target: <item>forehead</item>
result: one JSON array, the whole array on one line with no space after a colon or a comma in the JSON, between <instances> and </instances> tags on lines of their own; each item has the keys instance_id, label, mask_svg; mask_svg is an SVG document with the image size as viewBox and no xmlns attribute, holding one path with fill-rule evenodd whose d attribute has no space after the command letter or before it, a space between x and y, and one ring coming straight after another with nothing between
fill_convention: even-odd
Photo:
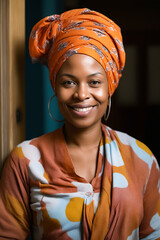
<instances>
[{"instance_id":1,"label":"forehead","mask_svg":"<svg viewBox=\"0 0 160 240\"><path fill-rule=\"evenodd\" d=\"M58 74L61 73L68 71L67 72L71 71L77 73L75 74L82 73L91 74L98 71L99 72L104 75L106 75L106 74L103 68L99 62L93 58L87 55L83 54L75 54L71 56L62 64L62 65L58 73Z\"/></svg>"}]
</instances>

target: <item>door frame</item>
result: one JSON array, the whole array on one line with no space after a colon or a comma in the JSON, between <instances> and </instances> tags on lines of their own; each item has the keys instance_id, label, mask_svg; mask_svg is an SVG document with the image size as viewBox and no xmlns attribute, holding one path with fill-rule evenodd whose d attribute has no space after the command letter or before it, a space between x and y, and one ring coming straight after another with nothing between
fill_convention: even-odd
<instances>
[{"instance_id":1,"label":"door frame","mask_svg":"<svg viewBox=\"0 0 160 240\"><path fill-rule=\"evenodd\" d=\"M0 0L0 66L0 168L8 155L13 148L20 142L25 139L25 0Z\"/></svg>"}]
</instances>

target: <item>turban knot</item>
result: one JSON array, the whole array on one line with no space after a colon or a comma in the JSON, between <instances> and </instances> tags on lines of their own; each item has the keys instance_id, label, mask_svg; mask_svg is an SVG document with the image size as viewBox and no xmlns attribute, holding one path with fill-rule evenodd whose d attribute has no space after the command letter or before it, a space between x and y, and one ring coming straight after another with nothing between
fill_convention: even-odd
<instances>
[{"instance_id":1,"label":"turban knot","mask_svg":"<svg viewBox=\"0 0 160 240\"><path fill-rule=\"evenodd\" d=\"M121 31L118 25L101 13L84 8L85 9L75 9L65 12L60 15L54 15L46 17L38 22L33 28L30 34L29 43L29 51L33 62L40 62L48 66L50 79L53 88L55 91L55 82L57 73L64 62L72 55L78 53L85 54L97 60L103 67L106 73L108 81L109 94L111 97L117 87L125 62L125 53L123 45Z\"/></svg>"}]
</instances>

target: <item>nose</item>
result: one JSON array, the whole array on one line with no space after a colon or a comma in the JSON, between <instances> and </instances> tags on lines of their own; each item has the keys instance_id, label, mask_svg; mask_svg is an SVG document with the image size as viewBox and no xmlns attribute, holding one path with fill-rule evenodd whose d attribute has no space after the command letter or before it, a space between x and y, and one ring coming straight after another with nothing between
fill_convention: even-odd
<instances>
[{"instance_id":1,"label":"nose","mask_svg":"<svg viewBox=\"0 0 160 240\"><path fill-rule=\"evenodd\" d=\"M90 98L90 95L88 87L86 83L82 83L76 86L78 87L76 88L74 94L74 98L76 98L80 100L80 101L84 101L86 99Z\"/></svg>"}]
</instances>

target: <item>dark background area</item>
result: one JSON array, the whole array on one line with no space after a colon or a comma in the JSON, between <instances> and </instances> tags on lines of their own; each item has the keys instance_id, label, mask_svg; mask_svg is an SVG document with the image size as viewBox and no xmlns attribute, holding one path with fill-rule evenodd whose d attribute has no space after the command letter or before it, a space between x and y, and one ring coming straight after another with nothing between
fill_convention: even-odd
<instances>
[{"instance_id":1,"label":"dark background area","mask_svg":"<svg viewBox=\"0 0 160 240\"><path fill-rule=\"evenodd\" d=\"M58 13L59 14L64 11L75 8L81 8L86 7L100 12L113 20L121 27L122 34L126 51L126 66L124 70L122 78L120 80L119 86L112 98L112 104L111 113L107 124L114 129L125 132L145 143L153 152L160 162L160 148L159 144L160 130L160 76L159 72L160 68L160 18L159 14L160 10L160 0L144 1L131 0L129 1L108 1L100 0L96 1L90 0L65 0L61 1L43 0L36 1L26 0L26 36L28 38L31 27L40 19L45 16ZM50 80L43 80L42 76L48 77L43 68L36 64L32 65L27 52L27 62L26 66L27 84L27 138L38 136L48 131L54 130L57 126L55 123L49 123L44 119L46 114L41 108L47 109L48 96L46 101L43 97L45 86ZM40 86L37 94L37 86ZM50 126L54 126L46 128L45 125Z\"/></svg>"}]
</instances>

